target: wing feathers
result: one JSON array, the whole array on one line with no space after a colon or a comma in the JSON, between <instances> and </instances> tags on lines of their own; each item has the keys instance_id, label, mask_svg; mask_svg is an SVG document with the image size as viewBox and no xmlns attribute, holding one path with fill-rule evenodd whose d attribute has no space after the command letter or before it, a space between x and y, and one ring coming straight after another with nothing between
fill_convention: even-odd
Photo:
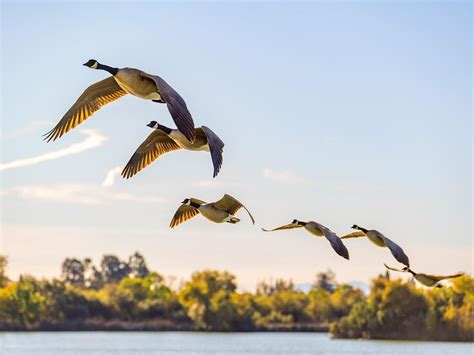
<instances>
[{"instance_id":1,"label":"wing feathers","mask_svg":"<svg viewBox=\"0 0 474 355\"><path fill-rule=\"evenodd\" d=\"M117 83L113 77L109 77L92 85L87 88L74 104L66 113L53 129L44 135L46 141L55 140L80 124L103 106L127 94Z\"/></svg>"},{"instance_id":2,"label":"wing feathers","mask_svg":"<svg viewBox=\"0 0 474 355\"><path fill-rule=\"evenodd\" d=\"M130 159L129 161L122 171L122 176L127 179L133 176L153 162L155 159L164 154L171 151L180 149L177 143L160 130L154 130L137 149Z\"/></svg>"}]
</instances>

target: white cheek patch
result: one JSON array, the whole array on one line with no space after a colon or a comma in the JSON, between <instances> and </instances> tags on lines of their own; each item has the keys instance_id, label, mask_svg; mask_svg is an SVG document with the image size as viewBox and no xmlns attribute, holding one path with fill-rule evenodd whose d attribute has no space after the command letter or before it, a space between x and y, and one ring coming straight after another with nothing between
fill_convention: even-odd
<instances>
[{"instance_id":1,"label":"white cheek patch","mask_svg":"<svg viewBox=\"0 0 474 355\"><path fill-rule=\"evenodd\" d=\"M91 68L96 69L97 69L98 64L96 61L91 67Z\"/></svg>"}]
</instances>

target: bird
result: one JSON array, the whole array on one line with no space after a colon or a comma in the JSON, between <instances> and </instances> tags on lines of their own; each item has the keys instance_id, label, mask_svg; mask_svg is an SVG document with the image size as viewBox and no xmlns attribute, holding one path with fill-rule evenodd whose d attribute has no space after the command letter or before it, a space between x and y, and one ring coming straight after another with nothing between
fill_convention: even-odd
<instances>
[{"instance_id":1,"label":"bird","mask_svg":"<svg viewBox=\"0 0 474 355\"><path fill-rule=\"evenodd\" d=\"M409 267L409 259L401 247L385 236L381 233L376 230L368 230L357 225L354 225L350 228L357 229L357 231L345 235L341 237L341 239L356 238L363 237L367 237L371 242L380 247L387 247L397 261L406 266Z\"/></svg>"},{"instance_id":2,"label":"bird","mask_svg":"<svg viewBox=\"0 0 474 355\"><path fill-rule=\"evenodd\" d=\"M146 138L136 150L122 171L122 176L127 179L133 176L146 167L163 154L180 149L184 149L194 151L203 151L210 152L214 168L213 177L216 177L220 170L223 160L222 154L224 145L222 141L210 128L203 126L195 129L196 137L193 143L189 142L182 132L177 129L172 129L160 124L155 121L151 121L147 126L155 129L152 133Z\"/></svg>"},{"instance_id":3,"label":"bird","mask_svg":"<svg viewBox=\"0 0 474 355\"><path fill-rule=\"evenodd\" d=\"M140 98L154 101L160 103L166 103L169 111L177 127L191 143L195 137L194 123L191 115L183 98L164 80L158 76L149 74L137 69L131 68L117 68L101 64L96 59L91 59L82 65L93 69L104 70L113 75L88 87L65 114L55 127L44 135L46 141L55 140L74 128L85 120L101 107L126 95L131 94Z\"/></svg>"},{"instance_id":4,"label":"bird","mask_svg":"<svg viewBox=\"0 0 474 355\"><path fill-rule=\"evenodd\" d=\"M335 252L339 255L348 260L349 260L349 253L347 249L339 237L333 232L328 228L318 223L313 221L305 222L294 219L290 224L284 225L270 230L262 228L263 231L268 232L291 229L300 228L304 227L308 232L318 237L325 236L330 243Z\"/></svg>"},{"instance_id":5,"label":"bird","mask_svg":"<svg viewBox=\"0 0 474 355\"><path fill-rule=\"evenodd\" d=\"M232 196L225 194L221 199L215 202L207 203L201 200L194 198L187 198L181 202L181 206L177 210L170 223L170 227L173 228L182 223L190 219L200 213L209 220L216 223L223 223L225 222L233 224L240 222L240 219L234 216L240 208L245 208L250 217L254 225L255 221L249 210L240 202Z\"/></svg>"},{"instance_id":6,"label":"bird","mask_svg":"<svg viewBox=\"0 0 474 355\"><path fill-rule=\"evenodd\" d=\"M439 282L443 280L457 278L465 274L461 272L456 274L444 276L424 274L425 273L417 273L410 269L409 267L405 267L401 269L392 268L384 264L387 269L393 271L400 272L411 273L415 279L423 285L429 287L436 287L441 288L442 286Z\"/></svg>"}]
</instances>

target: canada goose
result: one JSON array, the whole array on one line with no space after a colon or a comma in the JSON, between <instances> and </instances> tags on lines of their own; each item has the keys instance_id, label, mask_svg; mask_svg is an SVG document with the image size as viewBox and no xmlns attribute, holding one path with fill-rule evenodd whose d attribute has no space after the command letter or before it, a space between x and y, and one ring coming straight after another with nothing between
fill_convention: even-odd
<instances>
[{"instance_id":1,"label":"canada goose","mask_svg":"<svg viewBox=\"0 0 474 355\"><path fill-rule=\"evenodd\" d=\"M153 131L137 149L123 170L121 175L125 178L130 178L150 164L161 155L174 150L183 149L195 151L205 151L210 152L214 168L213 177L217 176L222 164L223 159L222 154L224 144L221 140L212 130L205 126L195 129L196 137L193 143L190 143L184 135L177 129L172 129L160 124L155 121L151 121L147 126L153 128Z\"/></svg>"},{"instance_id":2,"label":"canada goose","mask_svg":"<svg viewBox=\"0 0 474 355\"><path fill-rule=\"evenodd\" d=\"M349 260L349 253L347 249L343 243L340 239L336 234L326 227L314 221L304 222L295 219L289 224L285 225L269 230L262 228L262 230L266 232L270 232L280 230L300 228L304 227L308 232L318 237L325 236L330 243L335 252L344 258Z\"/></svg>"},{"instance_id":3,"label":"canada goose","mask_svg":"<svg viewBox=\"0 0 474 355\"><path fill-rule=\"evenodd\" d=\"M459 277L464 275L464 273L459 273L452 275L445 276L431 275L426 274L422 273L417 273L412 270L408 267L405 267L401 269L392 268L384 264L387 269L393 271L400 272L411 273L415 279L425 286L430 287L436 287L440 288L443 286L439 282L446 279L451 279Z\"/></svg>"},{"instance_id":4,"label":"canada goose","mask_svg":"<svg viewBox=\"0 0 474 355\"><path fill-rule=\"evenodd\" d=\"M380 247L387 247L391 252L397 261L409 267L409 259L400 246L399 246L381 233L376 230L368 230L353 224L351 228L359 230L358 231L344 235L340 239L356 238L363 237L367 237L371 242Z\"/></svg>"},{"instance_id":5,"label":"canada goose","mask_svg":"<svg viewBox=\"0 0 474 355\"><path fill-rule=\"evenodd\" d=\"M215 202L208 203L194 198L187 198L181 202L182 204L177 210L170 223L170 227L172 228L193 217L200 213L209 220L216 223L223 223L225 222L233 224L237 223L241 220L233 215L241 208L244 208L250 216L253 224L255 224L255 220L246 207L240 202L233 197L227 194L225 194L221 199Z\"/></svg>"},{"instance_id":6,"label":"canada goose","mask_svg":"<svg viewBox=\"0 0 474 355\"><path fill-rule=\"evenodd\" d=\"M174 89L159 76L151 75L137 69L131 68L116 68L101 64L97 60L91 59L83 65L93 69L104 70L113 75L88 87L52 130L45 134L45 140L49 141L57 139L81 123L103 106L127 94L131 94L140 98L150 100L161 103L166 103L170 113L178 129L185 135L188 140L192 142L195 137L195 133L193 120L184 100Z\"/></svg>"}]
</instances>

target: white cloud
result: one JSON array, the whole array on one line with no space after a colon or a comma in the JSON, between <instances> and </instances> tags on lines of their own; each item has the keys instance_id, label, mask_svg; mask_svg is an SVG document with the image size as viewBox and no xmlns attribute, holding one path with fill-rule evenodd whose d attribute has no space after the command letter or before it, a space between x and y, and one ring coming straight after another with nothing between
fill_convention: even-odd
<instances>
[{"instance_id":1,"label":"white cloud","mask_svg":"<svg viewBox=\"0 0 474 355\"><path fill-rule=\"evenodd\" d=\"M88 205L96 205L108 203L114 201L123 201L149 203L161 203L166 200L157 196L144 196L136 195L124 192L116 192L106 189L99 185L91 184L54 184L52 185L35 185L15 187L7 191L5 195L10 196L14 195L26 200L37 200Z\"/></svg>"},{"instance_id":2,"label":"white cloud","mask_svg":"<svg viewBox=\"0 0 474 355\"><path fill-rule=\"evenodd\" d=\"M268 179L279 182L288 183L301 183L306 181L304 178L298 175L293 171L289 170L283 171L275 171L271 169L267 168L263 169L263 176Z\"/></svg>"},{"instance_id":3,"label":"white cloud","mask_svg":"<svg viewBox=\"0 0 474 355\"><path fill-rule=\"evenodd\" d=\"M86 137L82 142L73 144L65 148L55 151L37 156L23 159L16 160L6 163L0 164L0 171L21 167L39 164L45 161L58 159L66 156L80 153L84 151L98 147L104 144L107 138L98 131L93 129L83 129L78 132L86 136Z\"/></svg>"},{"instance_id":4,"label":"white cloud","mask_svg":"<svg viewBox=\"0 0 474 355\"><path fill-rule=\"evenodd\" d=\"M3 137L7 139L11 139L20 137L28 135L35 132L40 128L48 126L53 126L55 123L51 121L43 120L34 120L29 122L24 126L13 131L14 132L4 134L4 136Z\"/></svg>"},{"instance_id":5,"label":"white cloud","mask_svg":"<svg viewBox=\"0 0 474 355\"><path fill-rule=\"evenodd\" d=\"M109 187L113 185L114 185L116 176L120 175L121 171L122 171L122 167L118 166L108 171L107 175L106 176L101 185L101 186L105 187Z\"/></svg>"}]
</instances>

